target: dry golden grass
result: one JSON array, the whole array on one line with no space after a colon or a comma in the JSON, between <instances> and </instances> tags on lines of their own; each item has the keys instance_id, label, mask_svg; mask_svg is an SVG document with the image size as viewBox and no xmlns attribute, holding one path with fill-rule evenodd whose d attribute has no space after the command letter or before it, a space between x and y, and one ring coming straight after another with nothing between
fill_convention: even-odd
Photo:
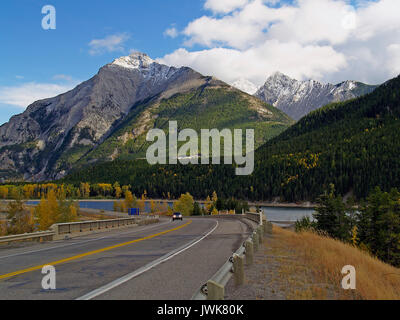
<instances>
[{"instance_id":1,"label":"dry golden grass","mask_svg":"<svg viewBox=\"0 0 400 320\"><path fill-rule=\"evenodd\" d=\"M79 221L89 221L94 220L92 221L103 220L107 220L118 219L114 216L110 216L103 214L99 213L91 213L80 210L79 213Z\"/></svg>"},{"instance_id":2,"label":"dry golden grass","mask_svg":"<svg viewBox=\"0 0 400 320\"><path fill-rule=\"evenodd\" d=\"M282 244L293 250L304 266L312 272L315 281L325 284L333 294L332 298L339 299L391 300L400 300L400 269L391 266L382 262L357 248L333 239L309 232L297 233L274 226L274 237ZM347 265L355 266L357 290L343 290L341 287L341 282L344 276L341 273L342 268ZM307 295L303 297L297 295L291 298L307 298ZM289 269L288 273L292 273Z\"/></svg>"},{"instance_id":3,"label":"dry golden grass","mask_svg":"<svg viewBox=\"0 0 400 320\"><path fill-rule=\"evenodd\" d=\"M0 236L5 236L7 233L7 229L6 222L4 221L0 221Z\"/></svg>"}]
</instances>

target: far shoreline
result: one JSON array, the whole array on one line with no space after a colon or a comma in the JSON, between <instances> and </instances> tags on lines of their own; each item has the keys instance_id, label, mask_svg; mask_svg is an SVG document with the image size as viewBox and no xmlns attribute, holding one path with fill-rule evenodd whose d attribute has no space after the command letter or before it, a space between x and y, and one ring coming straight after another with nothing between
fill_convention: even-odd
<instances>
[{"instance_id":1,"label":"far shoreline","mask_svg":"<svg viewBox=\"0 0 400 320\"><path fill-rule=\"evenodd\" d=\"M248 202L249 207L257 207L257 206L261 207L282 208L289 208L310 209L314 209L318 207L318 204L310 202L291 203L279 202L266 202L262 201L254 202ZM123 198L119 199L113 199L66 199L69 200L83 202L103 202L118 201L123 200ZM146 199L145 202L155 201L156 202L176 202L176 199ZM33 201L39 201L42 199L23 199L24 202ZM199 203L204 203L208 202L206 200L194 200ZM12 199L5 199L1 201L7 202L12 201ZM248 200L243 200L246 201Z\"/></svg>"},{"instance_id":2,"label":"far shoreline","mask_svg":"<svg viewBox=\"0 0 400 320\"><path fill-rule=\"evenodd\" d=\"M270 208L293 208L310 209L314 209L318 207L318 205L314 203L309 202L297 203L292 203L272 202L248 202L249 206L272 207Z\"/></svg>"}]
</instances>

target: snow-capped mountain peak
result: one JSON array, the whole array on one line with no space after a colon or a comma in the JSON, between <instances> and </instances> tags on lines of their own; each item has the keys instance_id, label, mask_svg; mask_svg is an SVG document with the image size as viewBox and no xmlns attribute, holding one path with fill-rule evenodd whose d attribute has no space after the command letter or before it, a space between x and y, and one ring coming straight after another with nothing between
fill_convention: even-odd
<instances>
[{"instance_id":1,"label":"snow-capped mountain peak","mask_svg":"<svg viewBox=\"0 0 400 320\"><path fill-rule=\"evenodd\" d=\"M155 61L150 58L147 54L139 52L135 52L133 53L132 53L128 56L121 57L113 61L112 65L116 65L122 67L130 69L146 69L150 67L150 65L154 63Z\"/></svg>"},{"instance_id":2,"label":"snow-capped mountain peak","mask_svg":"<svg viewBox=\"0 0 400 320\"><path fill-rule=\"evenodd\" d=\"M251 95L255 94L256 93L258 88L257 87L255 84L248 80L243 78L241 78L236 81L232 83L232 86L238 89Z\"/></svg>"},{"instance_id":3,"label":"snow-capped mountain peak","mask_svg":"<svg viewBox=\"0 0 400 320\"><path fill-rule=\"evenodd\" d=\"M288 76L280 72L276 72L268 77L264 85L256 92L255 96L285 112L294 119L298 120L310 112L332 102L336 102L351 99L370 92L374 90L377 86L370 86L354 81L345 81L339 84L335 85L329 83L325 84L315 80L299 81Z\"/></svg>"}]
</instances>

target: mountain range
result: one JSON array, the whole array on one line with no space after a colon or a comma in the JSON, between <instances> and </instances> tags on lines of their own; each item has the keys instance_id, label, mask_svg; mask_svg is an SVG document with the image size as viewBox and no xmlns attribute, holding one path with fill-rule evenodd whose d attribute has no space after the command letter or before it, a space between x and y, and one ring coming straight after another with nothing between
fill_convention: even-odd
<instances>
[{"instance_id":1,"label":"mountain range","mask_svg":"<svg viewBox=\"0 0 400 320\"><path fill-rule=\"evenodd\" d=\"M239 82L235 82L233 85L240 89L250 93L267 103L281 110L297 121L309 113L326 105L333 102L338 102L353 99L371 92L378 86L370 85L355 81L345 81L336 85L330 84L326 84L313 80L303 81L299 81L289 77L277 71L267 79L264 85L254 92L254 87L251 86L251 82L243 79Z\"/></svg>"},{"instance_id":2,"label":"mountain range","mask_svg":"<svg viewBox=\"0 0 400 320\"><path fill-rule=\"evenodd\" d=\"M256 147L261 145L290 126L293 122L285 113L213 77L204 76L188 67L177 68L159 64L143 53L134 53L129 56L120 58L102 67L96 75L70 91L53 98L41 100L33 103L22 113L11 118L9 122L0 127L0 177L3 181L18 180L39 181L57 179L63 177L73 168L98 162L119 159L133 159L145 155L145 137L148 130L155 127L167 130L169 120L178 120L179 129L192 128L196 130L203 128L254 128L256 132Z\"/></svg>"},{"instance_id":3,"label":"mountain range","mask_svg":"<svg viewBox=\"0 0 400 320\"><path fill-rule=\"evenodd\" d=\"M174 199L187 191L199 200L216 191L219 197L245 199L253 201L279 201L283 202L314 201L334 183L336 193L343 196L352 194L358 199L364 199L377 186L388 192L400 185L400 112L400 76L386 82L371 93L349 101L332 103L310 113L279 135L271 139L255 151L255 167L252 175L239 177L235 175L235 165L159 165L151 166L145 161L126 161L120 160L99 164L76 171L67 176L63 182L79 185L80 181L101 182L131 184L133 192L140 195L145 189L150 198L165 197L168 192Z\"/></svg>"}]
</instances>

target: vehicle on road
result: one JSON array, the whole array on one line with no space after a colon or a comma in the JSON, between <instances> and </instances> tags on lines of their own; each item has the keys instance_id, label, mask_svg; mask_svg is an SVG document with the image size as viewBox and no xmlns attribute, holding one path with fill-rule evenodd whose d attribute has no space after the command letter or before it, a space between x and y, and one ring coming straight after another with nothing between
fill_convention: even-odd
<instances>
[{"instance_id":1,"label":"vehicle on road","mask_svg":"<svg viewBox=\"0 0 400 320\"><path fill-rule=\"evenodd\" d=\"M173 221L178 220L179 220L183 221L183 217L181 213L177 212L176 211L173 215L172 219Z\"/></svg>"}]
</instances>

